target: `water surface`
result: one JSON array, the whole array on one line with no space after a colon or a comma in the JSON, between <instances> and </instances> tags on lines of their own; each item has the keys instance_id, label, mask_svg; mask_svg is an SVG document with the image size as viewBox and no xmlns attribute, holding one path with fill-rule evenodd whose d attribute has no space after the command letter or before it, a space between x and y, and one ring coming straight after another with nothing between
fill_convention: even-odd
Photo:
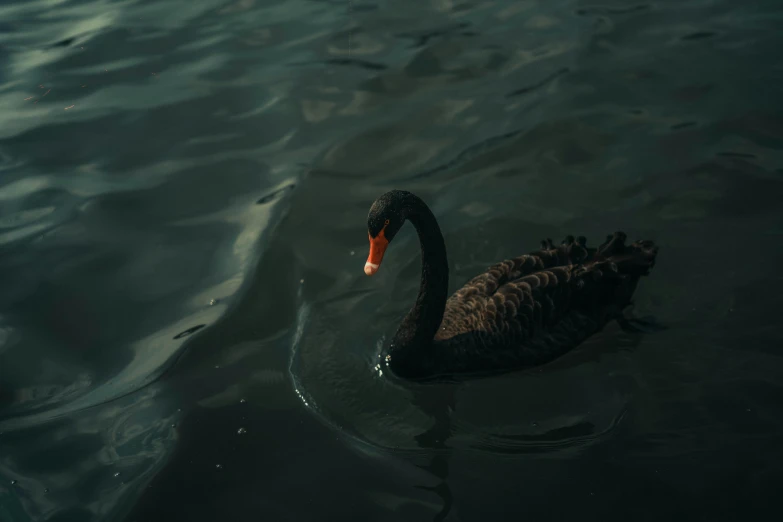
<instances>
[{"instance_id":1,"label":"water surface","mask_svg":"<svg viewBox=\"0 0 783 522\"><path fill-rule=\"evenodd\" d=\"M757 520L782 514L776 498L783 482L783 363L778 312L783 304L783 206L782 7L776 1L683 0L629 1L286 0L24 0L0 4L0 521L192 520L356 521L593 520ZM365 278L366 214L374 198L392 187L414 191L431 205L446 237L453 290L495 261L535 249L542 238L584 234L593 245L616 228L661 244L659 264L638 289L632 315L652 318L665 329L634 334L612 324L577 350L542 368L458 384L411 385L385 375L378 353L417 294L419 245L411 226L399 233L377 277Z\"/></svg>"}]
</instances>

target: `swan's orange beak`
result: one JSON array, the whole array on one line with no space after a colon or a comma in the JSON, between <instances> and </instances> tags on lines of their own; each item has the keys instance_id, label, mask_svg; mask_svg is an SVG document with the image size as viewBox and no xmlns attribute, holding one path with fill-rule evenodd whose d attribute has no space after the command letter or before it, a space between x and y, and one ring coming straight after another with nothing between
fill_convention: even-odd
<instances>
[{"instance_id":1,"label":"swan's orange beak","mask_svg":"<svg viewBox=\"0 0 783 522\"><path fill-rule=\"evenodd\" d=\"M385 229L382 229L375 238L371 237L368 232L370 244L370 252L364 268L365 274L369 276L374 275L379 269L382 259L389 242L385 237Z\"/></svg>"}]
</instances>

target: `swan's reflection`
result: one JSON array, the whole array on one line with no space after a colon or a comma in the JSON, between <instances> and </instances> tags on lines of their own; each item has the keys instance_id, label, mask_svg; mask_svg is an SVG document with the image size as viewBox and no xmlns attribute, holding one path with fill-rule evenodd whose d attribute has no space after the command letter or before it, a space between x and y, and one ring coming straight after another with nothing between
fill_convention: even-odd
<instances>
[{"instance_id":1,"label":"swan's reflection","mask_svg":"<svg viewBox=\"0 0 783 522\"><path fill-rule=\"evenodd\" d=\"M451 455L451 450L447 444L452 432L451 416L456 406L456 390L457 384L445 384L429 390L422 390L414 394L414 405L420 408L434 420L433 425L425 431L414 437L417 443L422 449L430 449L432 455L429 464L418 466L436 477L441 481L433 487L417 486L421 489L431 491L437 495L443 502L442 509L433 517L433 522L440 522L446 519L453 507L453 496L447 480L449 473L449 462Z\"/></svg>"}]
</instances>

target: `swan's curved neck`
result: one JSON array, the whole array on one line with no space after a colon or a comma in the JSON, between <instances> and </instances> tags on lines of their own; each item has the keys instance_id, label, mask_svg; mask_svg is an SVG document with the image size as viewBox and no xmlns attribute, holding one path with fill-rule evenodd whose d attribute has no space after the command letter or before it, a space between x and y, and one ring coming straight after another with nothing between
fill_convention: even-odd
<instances>
[{"instance_id":1,"label":"swan's curved neck","mask_svg":"<svg viewBox=\"0 0 783 522\"><path fill-rule=\"evenodd\" d=\"M406 206L406 216L416 229L419 237L422 257L421 279L418 296L414 305L400 325L393 341L393 352L407 352L411 350L422 350L430 346L443 318L448 291L448 265L444 240L436 218L428 207L418 197L413 197Z\"/></svg>"}]
</instances>

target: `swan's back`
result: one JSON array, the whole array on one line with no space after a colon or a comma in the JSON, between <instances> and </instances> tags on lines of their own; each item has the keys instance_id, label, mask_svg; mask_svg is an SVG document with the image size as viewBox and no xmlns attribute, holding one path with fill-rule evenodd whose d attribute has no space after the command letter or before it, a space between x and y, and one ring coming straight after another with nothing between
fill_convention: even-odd
<instances>
[{"instance_id":1,"label":"swan's back","mask_svg":"<svg viewBox=\"0 0 783 522\"><path fill-rule=\"evenodd\" d=\"M624 233L618 231L597 249L587 249L584 238L569 237L557 248L550 241L544 242L541 250L496 264L470 281L447 300L443 321L435 337L431 362L442 373L470 373L509 369L543 364L565 353L599 330L629 304L640 276L647 275L654 265L658 248L650 241L638 241L626 246Z\"/></svg>"}]
</instances>

